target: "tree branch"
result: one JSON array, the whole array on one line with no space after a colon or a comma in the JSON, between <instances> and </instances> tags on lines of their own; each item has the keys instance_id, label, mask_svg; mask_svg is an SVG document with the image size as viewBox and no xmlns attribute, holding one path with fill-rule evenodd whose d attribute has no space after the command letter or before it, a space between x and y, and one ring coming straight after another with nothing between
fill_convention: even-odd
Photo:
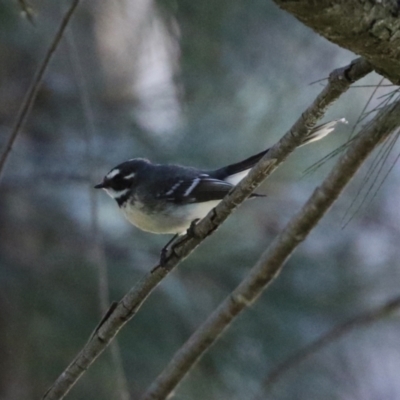
<instances>
[{"instance_id":1,"label":"tree branch","mask_svg":"<svg viewBox=\"0 0 400 400\"><path fill-rule=\"evenodd\" d=\"M335 327L327 333L301 349L271 371L263 383L264 391L259 398L265 398L265 391L271 390L272 386L277 383L284 374L304 361L309 357L328 345L334 341L338 340L350 331L370 324L391 314L400 308L400 296L398 296L375 309L357 316Z\"/></svg>"},{"instance_id":2,"label":"tree branch","mask_svg":"<svg viewBox=\"0 0 400 400\"><path fill-rule=\"evenodd\" d=\"M166 398L174 389L204 353L218 338L222 333L241 312L253 303L280 272L284 264L294 250L306 237L328 210L357 171L368 155L400 125L400 100L382 110L373 121L356 139L352 145L340 159L326 179L314 192L298 214L294 216L285 228L275 239L267 249L245 279L238 286L219 306L178 351L164 370L152 384L140 400L161 400Z\"/></svg>"},{"instance_id":3,"label":"tree branch","mask_svg":"<svg viewBox=\"0 0 400 400\"><path fill-rule=\"evenodd\" d=\"M317 1L305 0L273 0L279 7L289 12L307 26L334 43L353 52L362 56L371 63L376 71L396 84L400 84L400 2L393 0L367 1L363 0L321 0Z\"/></svg>"},{"instance_id":4,"label":"tree branch","mask_svg":"<svg viewBox=\"0 0 400 400\"><path fill-rule=\"evenodd\" d=\"M73 361L59 377L44 395L43 399L54 400L63 398L91 364L102 352L128 320L132 318L146 299L163 278L197 247L203 240L214 232L218 227L251 193L268 176L273 172L302 141L309 131L322 116L327 108L343 93L347 90L352 83L368 74L373 68L363 59L357 59L346 67L334 70L331 74L327 85L313 103L303 114L288 133L279 141L253 169L250 173L220 204L195 226L194 236L185 236L182 245L176 247L168 252L163 267L158 265L151 272L147 274L120 300L116 306L112 306L86 344Z\"/></svg>"},{"instance_id":5,"label":"tree branch","mask_svg":"<svg viewBox=\"0 0 400 400\"><path fill-rule=\"evenodd\" d=\"M52 42L41 64L32 81L31 85L26 94L19 111L11 133L6 143L4 151L0 158L0 182L5 165L14 143L24 124L30 112L38 92L44 75L51 59L59 44L67 26L80 0L73 0L71 5L64 16Z\"/></svg>"}]
</instances>

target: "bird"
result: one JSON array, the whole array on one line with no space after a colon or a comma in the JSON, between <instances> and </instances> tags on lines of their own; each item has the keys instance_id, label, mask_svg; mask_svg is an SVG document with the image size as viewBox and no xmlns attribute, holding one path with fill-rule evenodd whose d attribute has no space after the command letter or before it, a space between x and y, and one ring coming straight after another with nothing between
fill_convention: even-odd
<instances>
[{"instance_id":1,"label":"bird","mask_svg":"<svg viewBox=\"0 0 400 400\"><path fill-rule=\"evenodd\" d=\"M140 229L157 234L167 234L182 235L188 231L192 224L203 218L248 174L251 169L271 148L268 148L242 161L213 170L208 170L174 164L155 164L144 158L133 158L119 164L107 173L101 183L97 184L94 188L103 190L116 201L122 213L128 221ZM342 118L328 122L313 128L303 140L299 147L321 139L334 130L338 122L347 123L346 119ZM253 193L250 197L256 197L261 196Z\"/></svg>"}]
</instances>

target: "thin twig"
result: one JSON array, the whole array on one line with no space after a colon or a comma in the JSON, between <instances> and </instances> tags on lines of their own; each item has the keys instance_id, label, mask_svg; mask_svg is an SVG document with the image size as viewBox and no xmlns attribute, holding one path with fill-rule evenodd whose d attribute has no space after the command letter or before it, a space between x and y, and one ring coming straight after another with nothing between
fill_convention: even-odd
<instances>
[{"instance_id":1,"label":"thin twig","mask_svg":"<svg viewBox=\"0 0 400 400\"><path fill-rule=\"evenodd\" d=\"M377 190L371 197L370 194L373 190L387 160L397 140L397 136L395 135L384 144L378 152L373 161L369 167L359 188L351 203L347 208L342 220L344 221L341 229L345 229L363 207L366 202L370 198L369 204L377 194ZM384 109L391 101L395 101L399 100L395 96L398 90L391 91L388 96L384 96L384 100L381 101L378 106L367 112L365 111L375 95L378 88L381 88L384 78L382 78L368 100L362 112L353 128L352 134L357 126L370 115ZM352 211L354 205L356 204L368 182L370 182L370 184L360 203L356 207L354 211ZM382 182L378 186L378 191L386 179L387 175L385 175Z\"/></svg>"},{"instance_id":2,"label":"thin twig","mask_svg":"<svg viewBox=\"0 0 400 400\"><path fill-rule=\"evenodd\" d=\"M374 185L374 181L373 176L378 169L378 174L383 166L381 154L387 154L388 150L390 151L390 141L393 141L393 136L390 138L388 138L387 142L378 149L377 154L374 158L368 167L368 169L357 191L349 205L346 208L346 210L342 218L342 228L346 227L348 222L354 217L359 210L358 206L356 210L348 219L347 217L357 202L363 191L367 186L366 186L372 179L372 183L367 190L369 192ZM362 204L366 199L365 195L361 202Z\"/></svg>"},{"instance_id":3,"label":"thin twig","mask_svg":"<svg viewBox=\"0 0 400 400\"><path fill-rule=\"evenodd\" d=\"M389 86L396 86L394 85L383 85L382 83L385 78L383 78L375 85L352 85L349 89L360 88L364 88L373 87L374 89L369 97L351 131L349 140L307 168L303 173L304 176L308 175L315 172L319 168L328 161L335 157L339 154L343 152L349 145L352 142L355 130L359 126L361 122L371 114L379 111L379 108L376 108L370 111L366 112L366 110L374 97L378 89L382 87ZM384 104L383 102L379 104L384 106L388 103ZM387 94L382 96L389 96Z\"/></svg>"},{"instance_id":4,"label":"thin twig","mask_svg":"<svg viewBox=\"0 0 400 400\"><path fill-rule=\"evenodd\" d=\"M379 143L391 134L400 124L400 101L389 106L376 117L373 124L361 134L357 135L357 139L344 155L340 159L322 184L317 188L303 207L292 219L266 250L244 280L237 287L218 307L177 352L166 367L146 391L140 400L165 400L187 374L196 362L230 325L237 316L254 302L279 274L284 264L295 249L307 236L329 209L368 156Z\"/></svg>"},{"instance_id":5,"label":"thin twig","mask_svg":"<svg viewBox=\"0 0 400 400\"><path fill-rule=\"evenodd\" d=\"M375 87L364 106L357 120L353 126L353 130L352 128L350 139L351 138L360 122L361 122L363 117L364 117L365 112L373 98L374 98L375 94L381 85L385 78L383 76L376 86Z\"/></svg>"},{"instance_id":6,"label":"thin twig","mask_svg":"<svg viewBox=\"0 0 400 400\"><path fill-rule=\"evenodd\" d=\"M373 98L376 92L380 87L385 86L381 84L385 78L382 78L377 85L359 85L361 86L353 85L349 89L364 87L373 87L374 89L371 94L363 108L360 114L351 131L349 140L310 166L303 172L304 177L305 176L313 173L325 163L344 151L349 145L352 142L355 130L359 125L367 116L365 112ZM376 112L378 110L373 110L368 113ZM393 84L389 86L394 86Z\"/></svg>"},{"instance_id":7,"label":"thin twig","mask_svg":"<svg viewBox=\"0 0 400 400\"><path fill-rule=\"evenodd\" d=\"M320 83L324 81L328 81L329 77L325 77L320 79L319 79L310 83L309 82L309 86L311 86L317 83Z\"/></svg>"},{"instance_id":8,"label":"thin twig","mask_svg":"<svg viewBox=\"0 0 400 400\"><path fill-rule=\"evenodd\" d=\"M247 177L213 210L201 221L196 225L191 236L186 236L183 244L168 252L163 267L159 265L146 275L121 299L116 307L112 309L107 317L96 329L86 344L72 362L52 385L44 396L45 400L54 400L63 398L85 371L102 352L128 320L133 317L146 299L163 278L196 248L206 237L210 236L241 203L261 184L263 180L273 172L301 142L315 124L324 114L327 108L345 92L353 82L361 78L372 71L372 67L366 60L359 58L346 67L333 71L327 85L313 103L303 114L291 129L266 155L253 169Z\"/></svg>"},{"instance_id":9,"label":"thin twig","mask_svg":"<svg viewBox=\"0 0 400 400\"><path fill-rule=\"evenodd\" d=\"M373 202L377 195L380 190L390 174L393 170L400 158L400 154L398 154L390 167L381 180L381 181L378 186L375 190L369 201L366 206L367 207ZM394 141L392 147L392 149L395 145L400 135L399 131L398 130L394 136Z\"/></svg>"},{"instance_id":10,"label":"thin twig","mask_svg":"<svg viewBox=\"0 0 400 400\"><path fill-rule=\"evenodd\" d=\"M303 175L303 177L309 175L313 173L324 164L328 161L340 154L349 147L354 140L354 137L353 137L337 148L332 151L322 158L304 170Z\"/></svg>"},{"instance_id":11,"label":"thin twig","mask_svg":"<svg viewBox=\"0 0 400 400\"><path fill-rule=\"evenodd\" d=\"M266 392L269 392L276 383L290 370L294 369L301 363L311 356L329 345L333 342L338 340L355 328L360 328L370 324L391 314L400 308L400 296L398 296L387 302L381 306L370 311L357 316L335 327L327 333L298 351L288 358L269 373L263 384L263 392L259 397L260 400L265 398Z\"/></svg>"},{"instance_id":12,"label":"thin twig","mask_svg":"<svg viewBox=\"0 0 400 400\"><path fill-rule=\"evenodd\" d=\"M71 5L64 16L51 44L38 70L35 75L23 101L10 135L5 146L5 148L0 158L0 182L6 162L9 156L16 139L28 117L38 92L44 75L51 59L58 46L68 24L80 0L73 0Z\"/></svg>"},{"instance_id":13,"label":"thin twig","mask_svg":"<svg viewBox=\"0 0 400 400\"><path fill-rule=\"evenodd\" d=\"M386 97L391 97L395 95L397 93L399 93L400 89L399 87L396 87L398 88L393 91L383 94L382 95L377 97L378 101L379 100ZM395 86L394 84L393 86Z\"/></svg>"},{"instance_id":14,"label":"thin twig","mask_svg":"<svg viewBox=\"0 0 400 400\"><path fill-rule=\"evenodd\" d=\"M397 85L391 84L379 84L378 82L378 85L374 84L368 85L355 85L351 86L351 89L358 88L371 88L388 87L393 87Z\"/></svg>"},{"instance_id":15,"label":"thin twig","mask_svg":"<svg viewBox=\"0 0 400 400\"><path fill-rule=\"evenodd\" d=\"M398 132L389 138L381 148L378 153L373 162L373 166L370 167L357 192L342 218L342 229L346 228L363 207L369 197L370 200L367 205L376 197L377 191L371 196L370 195L376 184L377 180L381 173L386 162L386 161L394 147L398 138ZM371 182L364 195L361 201L353 212L349 216L351 208L355 205L356 201L360 196L366 185L371 179ZM377 190L379 190L394 166L394 163L378 186Z\"/></svg>"}]
</instances>

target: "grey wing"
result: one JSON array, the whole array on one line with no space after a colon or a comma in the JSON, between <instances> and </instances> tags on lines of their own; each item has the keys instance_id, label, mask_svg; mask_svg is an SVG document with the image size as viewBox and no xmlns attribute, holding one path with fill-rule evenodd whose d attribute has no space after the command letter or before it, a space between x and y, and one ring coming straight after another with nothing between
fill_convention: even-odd
<instances>
[{"instance_id":1,"label":"grey wing","mask_svg":"<svg viewBox=\"0 0 400 400\"><path fill-rule=\"evenodd\" d=\"M178 204L183 204L200 202L204 202L223 199L225 196L234 186L227 182L209 177L209 175L203 174L191 179L183 179L177 182L167 191L159 195L159 198Z\"/></svg>"}]
</instances>

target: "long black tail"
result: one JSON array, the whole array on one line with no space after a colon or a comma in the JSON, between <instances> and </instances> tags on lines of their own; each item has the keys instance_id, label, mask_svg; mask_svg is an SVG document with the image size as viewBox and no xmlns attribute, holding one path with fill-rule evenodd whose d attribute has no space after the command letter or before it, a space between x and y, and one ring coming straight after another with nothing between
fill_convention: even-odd
<instances>
[{"instance_id":1,"label":"long black tail","mask_svg":"<svg viewBox=\"0 0 400 400\"><path fill-rule=\"evenodd\" d=\"M270 148L237 163L229 165L217 170L212 174L218 179L232 181L231 183L235 184L246 176L248 172L270 149ZM335 120L325 123L313 128L305 138L299 147L321 139L326 136L335 129L337 123L348 123L344 118L341 119Z\"/></svg>"}]
</instances>

